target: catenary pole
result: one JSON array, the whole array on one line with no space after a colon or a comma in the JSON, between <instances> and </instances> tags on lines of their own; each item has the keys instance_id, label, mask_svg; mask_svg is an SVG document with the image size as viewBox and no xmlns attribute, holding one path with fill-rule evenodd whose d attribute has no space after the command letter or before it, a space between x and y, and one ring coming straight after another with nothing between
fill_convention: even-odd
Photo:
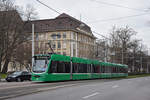
<instances>
[{"instance_id":1,"label":"catenary pole","mask_svg":"<svg viewBox=\"0 0 150 100\"><path fill-rule=\"evenodd\" d=\"M33 68L34 58L34 24L32 24L32 66Z\"/></svg>"}]
</instances>

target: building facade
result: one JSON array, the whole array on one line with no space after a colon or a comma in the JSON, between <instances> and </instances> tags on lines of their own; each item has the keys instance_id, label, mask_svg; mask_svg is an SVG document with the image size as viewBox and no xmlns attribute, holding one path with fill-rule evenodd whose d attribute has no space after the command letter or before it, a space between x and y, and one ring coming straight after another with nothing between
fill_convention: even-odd
<instances>
[{"instance_id":1,"label":"building facade","mask_svg":"<svg viewBox=\"0 0 150 100\"><path fill-rule=\"evenodd\" d=\"M91 58L91 59L95 57L94 46L95 48L95 39L96 39L92 33L91 29L89 26L82 22L64 13L53 19L37 20L31 22L31 24L34 24L35 28L35 54L40 54L55 53L69 56L74 57ZM29 31L27 32L31 33L31 25L28 25L27 27Z\"/></svg>"}]
</instances>

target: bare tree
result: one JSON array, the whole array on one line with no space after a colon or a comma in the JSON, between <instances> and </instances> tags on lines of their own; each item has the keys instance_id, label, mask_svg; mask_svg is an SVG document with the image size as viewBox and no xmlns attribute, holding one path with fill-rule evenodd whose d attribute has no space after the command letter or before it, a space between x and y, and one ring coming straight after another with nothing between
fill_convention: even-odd
<instances>
[{"instance_id":1,"label":"bare tree","mask_svg":"<svg viewBox=\"0 0 150 100\"><path fill-rule=\"evenodd\" d=\"M109 33L111 41L110 42L111 51L115 53L115 59L117 63L127 64L125 63L127 63L126 58L128 57L127 53L129 48L129 46L132 40L131 40L134 35L135 37L136 33L133 29L128 27L129 26L118 28L114 26L111 32Z\"/></svg>"},{"instance_id":2,"label":"bare tree","mask_svg":"<svg viewBox=\"0 0 150 100\"><path fill-rule=\"evenodd\" d=\"M4 0L6 1L0 0L0 31L1 36L0 39L0 71L3 71L1 72L6 73L7 71L9 62L10 62L14 55L13 54L20 45L25 42L28 41L28 37L32 36L30 35L32 34L27 34L25 31L25 27L28 22L24 22L20 16L17 10L17 6L11 1L13 0ZM28 17L27 17L29 20L33 18L28 18L32 16L31 10L25 13L30 13Z\"/></svg>"},{"instance_id":3,"label":"bare tree","mask_svg":"<svg viewBox=\"0 0 150 100\"><path fill-rule=\"evenodd\" d=\"M15 59L14 58L15 62L19 62L20 66L20 70L24 69L25 68L29 71L31 71L31 67L30 69L31 65L32 55L31 48L32 50L31 41L29 41L24 43L23 43L19 46L17 48L15 52L14 53L13 59L14 57Z\"/></svg>"},{"instance_id":4,"label":"bare tree","mask_svg":"<svg viewBox=\"0 0 150 100\"><path fill-rule=\"evenodd\" d=\"M38 12L37 14L36 10L32 5L28 4L27 4L26 8L23 14L23 17L25 21L30 21L36 19L37 19L38 15Z\"/></svg>"}]
</instances>

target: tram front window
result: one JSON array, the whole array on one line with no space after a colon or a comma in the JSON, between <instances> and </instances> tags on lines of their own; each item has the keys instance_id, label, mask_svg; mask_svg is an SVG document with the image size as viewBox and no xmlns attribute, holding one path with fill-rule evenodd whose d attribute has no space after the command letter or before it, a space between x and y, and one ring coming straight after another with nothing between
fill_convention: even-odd
<instances>
[{"instance_id":1,"label":"tram front window","mask_svg":"<svg viewBox=\"0 0 150 100\"><path fill-rule=\"evenodd\" d=\"M43 60L39 59L41 60L35 60L33 67L33 72L38 73L45 72L47 68L48 64L48 61L47 60Z\"/></svg>"}]
</instances>

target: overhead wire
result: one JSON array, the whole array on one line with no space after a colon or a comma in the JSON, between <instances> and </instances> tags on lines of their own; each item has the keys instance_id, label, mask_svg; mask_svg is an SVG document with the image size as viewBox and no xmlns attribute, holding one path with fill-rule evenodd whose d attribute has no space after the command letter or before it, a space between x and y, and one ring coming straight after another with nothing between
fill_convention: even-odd
<instances>
[{"instance_id":1,"label":"overhead wire","mask_svg":"<svg viewBox=\"0 0 150 100\"><path fill-rule=\"evenodd\" d=\"M91 32L95 34L96 34L106 39L111 40L111 39L97 32L93 31Z\"/></svg>"},{"instance_id":2,"label":"overhead wire","mask_svg":"<svg viewBox=\"0 0 150 100\"><path fill-rule=\"evenodd\" d=\"M42 2L38 0L36 0L36 1L50 9L58 14L62 14L59 12L55 9L49 6Z\"/></svg>"},{"instance_id":3,"label":"overhead wire","mask_svg":"<svg viewBox=\"0 0 150 100\"><path fill-rule=\"evenodd\" d=\"M90 1L96 2L100 4L103 4L116 7L124 8L136 11L145 12L150 11L147 9L141 9L133 8L125 6L112 3L105 2L103 1L96 0L92 0Z\"/></svg>"},{"instance_id":4,"label":"overhead wire","mask_svg":"<svg viewBox=\"0 0 150 100\"><path fill-rule=\"evenodd\" d=\"M95 23L109 21L118 20L130 18L135 17L146 15L150 14L150 13L140 13L142 14L137 14L133 15L120 17L114 18L104 19L91 21L87 22L88 23Z\"/></svg>"}]
</instances>

